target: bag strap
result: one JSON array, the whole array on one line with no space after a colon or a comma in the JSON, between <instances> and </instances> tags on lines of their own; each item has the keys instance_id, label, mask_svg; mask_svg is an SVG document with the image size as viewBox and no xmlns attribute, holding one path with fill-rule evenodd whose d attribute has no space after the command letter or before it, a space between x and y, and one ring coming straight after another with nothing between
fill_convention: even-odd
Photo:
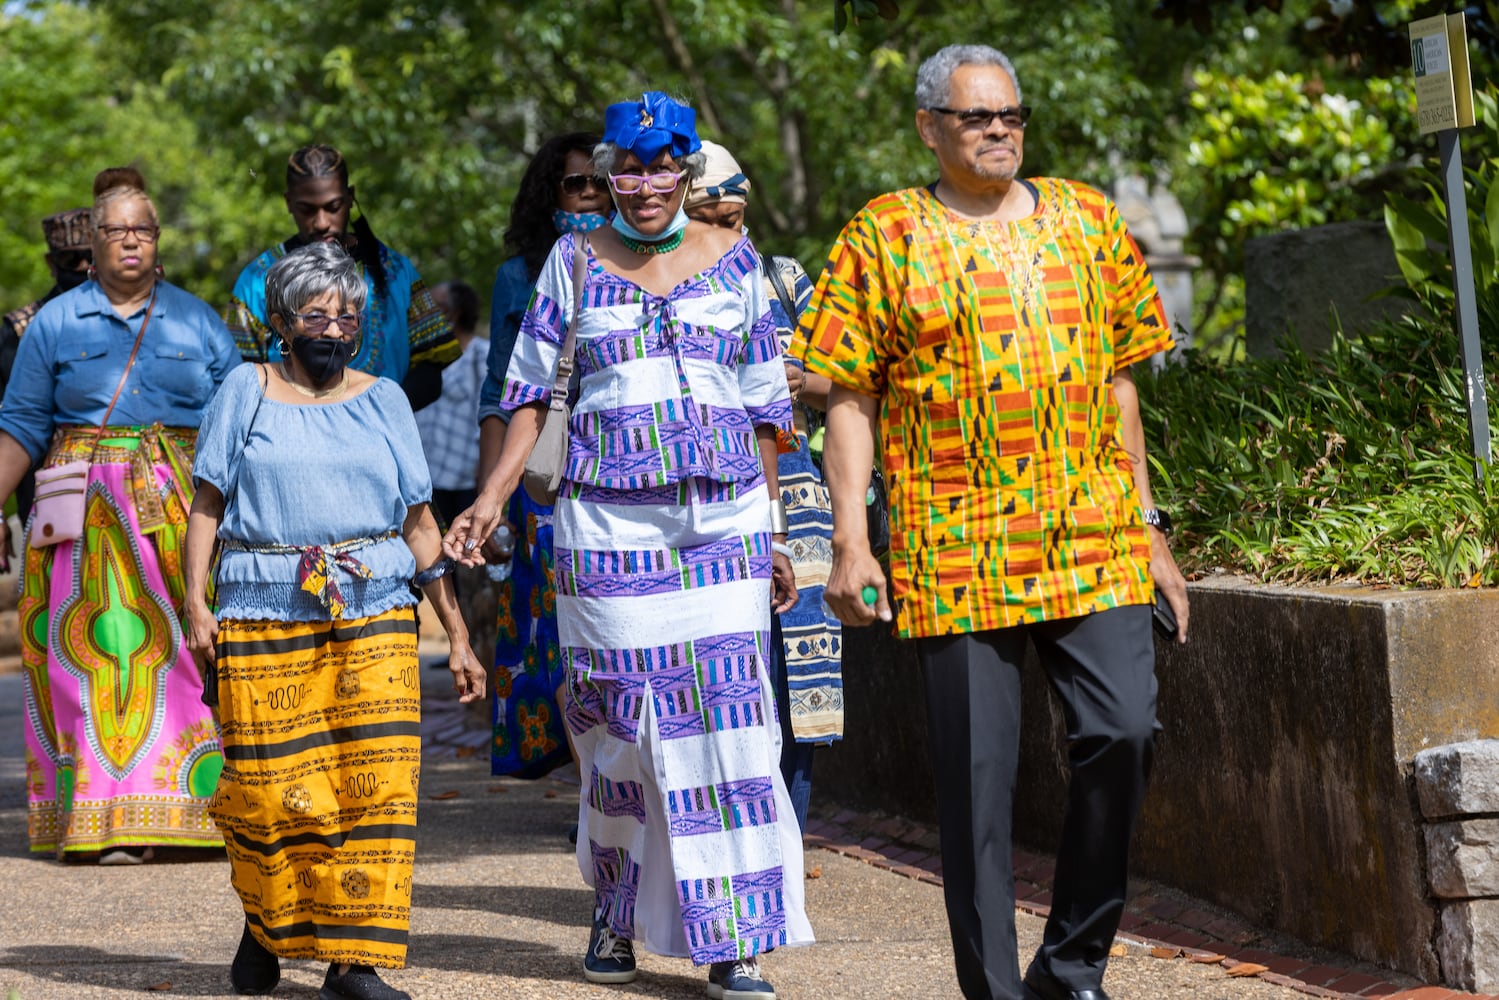
<instances>
[{"instance_id":1,"label":"bag strap","mask_svg":"<svg viewBox=\"0 0 1499 1000\"><path fill-rule=\"evenodd\" d=\"M134 364L154 309L158 286L153 283L152 295L129 357L113 396L95 433L95 439L90 458L91 462L117 402Z\"/></svg>"},{"instance_id":2,"label":"bag strap","mask_svg":"<svg viewBox=\"0 0 1499 1000\"><path fill-rule=\"evenodd\" d=\"M778 267L773 258L761 253L762 270L773 285L776 295L784 309L791 327L794 333L798 322L798 315L795 306L795 301L788 290Z\"/></svg>"},{"instance_id":3,"label":"bag strap","mask_svg":"<svg viewBox=\"0 0 1499 1000\"><path fill-rule=\"evenodd\" d=\"M581 238L581 245L575 242L572 273L573 293L573 309L554 379L550 408L558 409L565 405L568 395L570 382L574 366L577 330L582 310L582 303L586 287L586 274L589 240L584 234Z\"/></svg>"}]
</instances>

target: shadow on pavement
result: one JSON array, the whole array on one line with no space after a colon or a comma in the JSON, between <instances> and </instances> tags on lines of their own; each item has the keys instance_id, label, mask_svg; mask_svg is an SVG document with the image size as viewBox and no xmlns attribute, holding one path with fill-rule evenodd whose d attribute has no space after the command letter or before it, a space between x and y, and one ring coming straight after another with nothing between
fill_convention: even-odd
<instances>
[{"instance_id":1,"label":"shadow on pavement","mask_svg":"<svg viewBox=\"0 0 1499 1000\"><path fill-rule=\"evenodd\" d=\"M73 945L29 945L8 948L0 957L0 969L12 969L43 980L81 987L85 986L136 993L143 991L170 991L171 995L217 997L231 993L228 977L230 956L221 964L194 963L173 956L126 954ZM276 995L292 998L317 996L317 988L283 980L276 990Z\"/></svg>"},{"instance_id":2,"label":"shadow on pavement","mask_svg":"<svg viewBox=\"0 0 1499 1000\"><path fill-rule=\"evenodd\" d=\"M418 971L423 968L494 975L512 979L559 983L574 982L583 984L582 959L587 940L581 927L577 952L568 952L531 942L463 935L435 934L412 934L410 947L411 967ZM702 996L708 969L690 966L687 959L680 959L681 967L692 972L664 973L643 969L634 984L608 986L609 994L667 997L680 995Z\"/></svg>"},{"instance_id":3,"label":"shadow on pavement","mask_svg":"<svg viewBox=\"0 0 1499 1000\"><path fill-rule=\"evenodd\" d=\"M594 901L594 890L585 886L573 888L515 885L457 886L416 883L413 887L413 908L442 909L481 911L531 918L545 915L549 922L567 926L575 926L585 933L588 927L588 916Z\"/></svg>"}]
</instances>

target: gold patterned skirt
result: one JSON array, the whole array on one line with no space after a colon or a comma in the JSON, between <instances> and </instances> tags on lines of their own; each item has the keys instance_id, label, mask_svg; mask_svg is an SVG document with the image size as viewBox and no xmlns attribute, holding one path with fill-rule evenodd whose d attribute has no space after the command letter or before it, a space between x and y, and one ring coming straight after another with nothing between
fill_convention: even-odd
<instances>
[{"instance_id":1,"label":"gold patterned skirt","mask_svg":"<svg viewBox=\"0 0 1499 1000\"><path fill-rule=\"evenodd\" d=\"M317 622L221 621L217 650L224 767L210 810L225 838L233 885L242 900L249 927L259 943L282 957L399 968L405 963L412 882L420 753L417 629L411 606L364 618Z\"/></svg>"}]
</instances>

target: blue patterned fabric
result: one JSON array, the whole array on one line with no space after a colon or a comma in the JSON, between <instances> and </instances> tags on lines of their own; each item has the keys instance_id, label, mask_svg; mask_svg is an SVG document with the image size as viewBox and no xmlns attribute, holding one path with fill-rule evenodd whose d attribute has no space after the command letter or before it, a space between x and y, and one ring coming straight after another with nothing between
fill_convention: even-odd
<instances>
[{"instance_id":1,"label":"blue patterned fabric","mask_svg":"<svg viewBox=\"0 0 1499 1000\"><path fill-rule=\"evenodd\" d=\"M537 504L521 489L512 498L506 518L520 529L521 540L513 556L511 577L500 584L493 684L491 774L537 779L571 760L562 713L555 696L566 680L559 650L553 558L553 506Z\"/></svg>"}]
</instances>

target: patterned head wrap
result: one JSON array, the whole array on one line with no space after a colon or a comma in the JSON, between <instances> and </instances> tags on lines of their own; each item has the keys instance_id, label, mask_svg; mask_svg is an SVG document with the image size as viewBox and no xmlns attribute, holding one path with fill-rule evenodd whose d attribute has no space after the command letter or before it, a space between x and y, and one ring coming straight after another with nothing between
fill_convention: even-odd
<instances>
[{"instance_id":1,"label":"patterned head wrap","mask_svg":"<svg viewBox=\"0 0 1499 1000\"><path fill-rule=\"evenodd\" d=\"M44 218L41 225L49 251L87 250L91 248L90 231L91 210L87 208L79 208L55 214Z\"/></svg>"},{"instance_id":2,"label":"patterned head wrap","mask_svg":"<svg viewBox=\"0 0 1499 1000\"><path fill-rule=\"evenodd\" d=\"M683 208L689 210L702 204L714 201L745 204L752 185L733 156L725 147L717 143L704 140L700 146L706 157L706 167L702 177L692 182Z\"/></svg>"},{"instance_id":3,"label":"patterned head wrap","mask_svg":"<svg viewBox=\"0 0 1499 1000\"><path fill-rule=\"evenodd\" d=\"M643 164L649 164L665 149L676 159L696 151L702 146L695 125L695 112L661 91L644 92L640 101L630 101L613 104L606 109L603 141L635 154Z\"/></svg>"}]
</instances>

